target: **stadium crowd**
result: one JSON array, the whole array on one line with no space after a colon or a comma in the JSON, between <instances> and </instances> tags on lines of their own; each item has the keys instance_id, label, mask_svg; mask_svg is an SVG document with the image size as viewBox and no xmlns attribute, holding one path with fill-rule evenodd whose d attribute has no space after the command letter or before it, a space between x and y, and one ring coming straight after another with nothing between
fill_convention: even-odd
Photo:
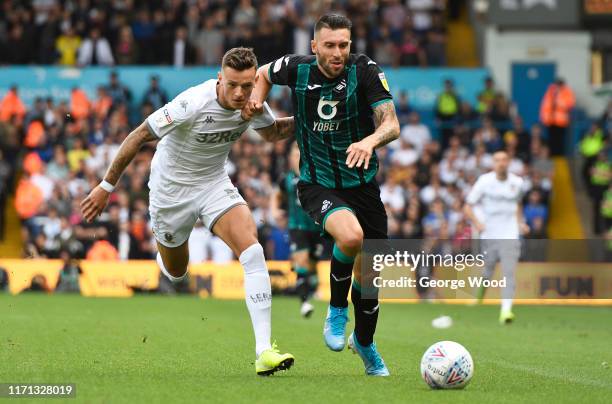
<instances>
[{"instance_id":1,"label":"stadium crowd","mask_svg":"<svg viewBox=\"0 0 612 404\"><path fill-rule=\"evenodd\" d=\"M450 10L446 10L447 0L343 0L339 1L325 0L176 0L172 1L116 0L36 0L30 1L6 0L1 2L0 15L0 64L55 64L67 66L110 65L217 65L224 51L238 44L253 47L261 63L270 62L275 55L291 53L309 53L313 26L318 16L328 11L344 13L353 21L353 48L356 53L367 53L382 65L425 66L445 66L445 51L447 36L445 21L448 14L451 18L457 14L461 1L448 2Z\"/></svg>"},{"instance_id":2,"label":"stadium crowd","mask_svg":"<svg viewBox=\"0 0 612 404\"><path fill-rule=\"evenodd\" d=\"M121 82L117 74L112 73L107 86L100 87L96 99L90 101L82 90L74 88L70 100L38 99L27 109L20 100L17 87L13 89L2 99L0 119L2 198L15 186L15 205L22 221L23 255L30 257L59 257L63 252L75 257L98 259L128 259L153 258L156 250L148 215L148 175L155 144L146 144L127 169L111 198L109 206L100 218L92 224L85 223L80 216L79 203L101 179L123 140L138 122L129 122L127 104L140 104L140 121L169 98L156 77L152 77L150 87L141 99L136 99ZM457 241L471 237L471 230L463 214L464 198L477 176L491 168L491 153L501 147L509 151L512 160L510 170L525 177L525 217L531 229L530 237L545 237L548 208L552 184L553 166L540 124L524 129L520 118L509 105L503 112L499 106L509 104L494 88L494 82L487 80L475 107L456 98L452 109L447 99L452 83L439 96L435 107L438 124L433 127L420 123L419 112L412 109L405 93L396 98L396 105L401 127L401 138L377 152L382 165L377 178L381 186L381 195L389 213L389 235L395 238L437 237ZM288 142L266 143L254 132L247 132L233 147L227 168L234 182L251 207L260 231L260 239L271 259L286 259L289 253L287 221L282 211L272 211L271 199L280 178L287 169ZM194 261L209 259L224 261L232 258L231 252L199 226L193 236ZM279 117L292 115L288 91L281 91L269 104ZM17 184L11 183L20 169L22 173ZM455 115L442 117L442 112L449 114L454 107Z\"/></svg>"}]
</instances>

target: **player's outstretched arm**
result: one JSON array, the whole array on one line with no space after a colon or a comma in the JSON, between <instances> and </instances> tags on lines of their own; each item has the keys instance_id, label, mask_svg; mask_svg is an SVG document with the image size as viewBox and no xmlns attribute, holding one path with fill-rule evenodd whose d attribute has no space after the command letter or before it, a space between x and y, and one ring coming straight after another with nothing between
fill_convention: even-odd
<instances>
[{"instance_id":1,"label":"player's outstretched arm","mask_svg":"<svg viewBox=\"0 0 612 404\"><path fill-rule=\"evenodd\" d=\"M267 98L272 87L272 83L269 75L269 71L270 63L260 66L257 73L258 77L254 88L250 98L258 104L262 104Z\"/></svg>"},{"instance_id":2,"label":"player's outstretched arm","mask_svg":"<svg viewBox=\"0 0 612 404\"><path fill-rule=\"evenodd\" d=\"M103 211L107 204L109 196L124 170L134 157L140 148L144 143L158 139L155 135L150 132L146 123L144 121L140 126L130 133L121 145L117 154L107 172L102 183L95 187L85 199L81 203L81 209L83 216L87 222L91 222Z\"/></svg>"},{"instance_id":3,"label":"player's outstretched arm","mask_svg":"<svg viewBox=\"0 0 612 404\"><path fill-rule=\"evenodd\" d=\"M346 163L349 168L360 167L363 163L366 170L368 168L370 158L375 149L381 147L398 138L400 133L400 128L393 102L391 100L377 105L373 110L376 129L374 133L358 142L352 144L346 149L347 156Z\"/></svg>"},{"instance_id":4,"label":"player's outstretched arm","mask_svg":"<svg viewBox=\"0 0 612 404\"><path fill-rule=\"evenodd\" d=\"M295 129L294 117L288 117L284 118L277 118L274 124L265 128L255 129L266 141L271 142L275 142L281 140L286 139L294 135Z\"/></svg>"}]
</instances>

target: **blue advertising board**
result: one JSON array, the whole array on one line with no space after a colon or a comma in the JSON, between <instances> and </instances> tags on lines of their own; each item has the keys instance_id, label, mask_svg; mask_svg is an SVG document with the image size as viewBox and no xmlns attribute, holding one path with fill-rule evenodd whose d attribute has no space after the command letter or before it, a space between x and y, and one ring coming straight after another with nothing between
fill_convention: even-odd
<instances>
[{"instance_id":1,"label":"blue advertising board","mask_svg":"<svg viewBox=\"0 0 612 404\"><path fill-rule=\"evenodd\" d=\"M171 67L154 66L150 67L134 66L115 68L94 67L81 69L72 68L33 66L21 66L17 67L0 67L0 97L14 84L18 85L20 98L29 106L36 97L52 97L57 101L69 99L71 89L76 86L82 88L91 99L95 99L97 86L108 84L110 71L114 70L118 72L120 81L132 91L135 103L139 103L149 83L150 76L157 74L160 78L160 84L172 98L185 89L216 76L218 71L217 67L195 67L179 69ZM436 97L443 87L443 81L448 78L453 79L458 93L464 99L474 105L479 91L483 88L483 80L488 74L487 69L460 69L446 68L436 69L402 68L395 69L385 68L385 73L392 92L397 97L401 90L408 93L410 105L415 109L424 110L433 108Z\"/></svg>"}]
</instances>

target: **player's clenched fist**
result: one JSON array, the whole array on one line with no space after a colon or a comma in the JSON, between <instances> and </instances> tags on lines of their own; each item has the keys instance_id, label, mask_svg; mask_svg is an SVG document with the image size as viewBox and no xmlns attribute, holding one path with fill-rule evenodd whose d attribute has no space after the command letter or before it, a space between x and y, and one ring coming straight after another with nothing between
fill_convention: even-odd
<instances>
[{"instance_id":1,"label":"player's clenched fist","mask_svg":"<svg viewBox=\"0 0 612 404\"><path fill-rule=\"evenodd\" d=\"M353 143L348 147L346 151L347 155L346 163L349 168L360 167L364 164L364 169L368 169L370 159L372 155L374 149L374 145L366 138L358 142Z\"/></svg>"},{"instance_id":2,"label":"player's clenched fist","mask_svg":"<svg viewBox=\"0 0 612 404\"><path fill-rule=\"evenodd\" d=\"M94 188L86 198L82 201L80 205L82 214L87 222L91 222L98 216L99 216L106 206L108 202L108 200L110 193L105 190L98 185Z\"/></svg>"},{"instance_id":3,"label":"player's clenched fist","mask_svg":"<svg viewBox=\"0 0 612 404\"><path fill-rule=\"evenodd\" d=\"M246 104L241 111L241 115L242 119L246 121L250 121L255 115L263 114L263 104L254 100L249 100Z\"/></svg>"}]
</instances>

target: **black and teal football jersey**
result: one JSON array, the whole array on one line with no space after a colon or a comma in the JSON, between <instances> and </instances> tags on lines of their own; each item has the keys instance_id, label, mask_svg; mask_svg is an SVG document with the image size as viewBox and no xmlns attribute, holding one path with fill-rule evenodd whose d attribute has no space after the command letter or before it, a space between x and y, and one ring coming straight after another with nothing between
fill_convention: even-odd
<instances>
[{"instance_id":1,"label":"black and teal football jersey","mask_svg":"<svg viewBox=\"0 0 612 404\"><path fill-rule=\"evenodd\" d=\"M278 59L270 64L269 76L273 84L286 85L291 88L297 141L301 153L300 162L300 179L308 183L318 184L324 187L336 189L351 188L366 184L376 175L378 164L375 152L371 157L367 171L362 167L349 169L346 163L346 151L350 144L360 141L374 132L373 108L384 102L392 102L392 97L384 74L377 64L365 55L357 55L351 54L344 71L339 77L332 79L325 77L318 67L315 56L287 55Z\"/></svg>"},{"instance_id":2,"label":"black and teal football jersey","mask_svg":"<svg viewBox=\"0 0 612 404\"><path fill-rule=\"evenodd\" d=\"M291 230L319 231L320 229L303 209L300 203L297 192L297 184L299 180L299 176L295 174L293 170L290 170L280 182L280 188L285 197L288 220L288 228Z\"/></svg>"}]
</instances>

